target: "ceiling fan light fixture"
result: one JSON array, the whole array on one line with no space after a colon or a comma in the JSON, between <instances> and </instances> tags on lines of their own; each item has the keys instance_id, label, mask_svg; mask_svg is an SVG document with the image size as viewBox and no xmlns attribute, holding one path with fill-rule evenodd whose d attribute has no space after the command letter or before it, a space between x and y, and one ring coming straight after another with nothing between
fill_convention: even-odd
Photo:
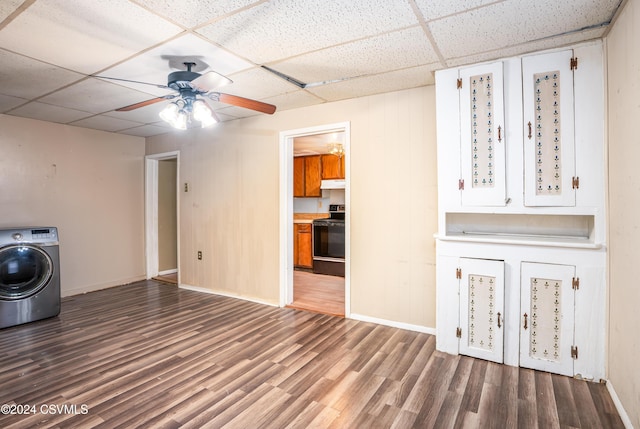
<instances>
[{"instance_id":1,"label":"ceiling fan light fixture","mask_svg":"<svg viewBox=\"0 0 640 429\"><path fill-rule=\"evenodd\" d=\"M176 122L180 108L175 101L167 105L159 114L160 118L166 122L172 125Z\"/></svg>"},{"instance_id":2,"label":"ceiling fan light fixture","mask_svg":"<svg viewBox=\"0 0 640 429\"><path fill-rule=\"evenodd\" d=\"M184 109L180 109L176 117L175 122L171 124L173 127L182 130L186 130L189 117L190 116L186 113Z\"/></svg>"},{"instance_id":3,"label":"ceiling fan light fixture","mask_svg":"<svg viewBox=\"0 0 640 429\"><path fill-rule=\"evenodd\" d=\"M203 128L207 127L216 123L217 121L208 105L202 100L195 100L193 103L193 118L198 121L200 121Z\"/></svg>"}]
</instances>

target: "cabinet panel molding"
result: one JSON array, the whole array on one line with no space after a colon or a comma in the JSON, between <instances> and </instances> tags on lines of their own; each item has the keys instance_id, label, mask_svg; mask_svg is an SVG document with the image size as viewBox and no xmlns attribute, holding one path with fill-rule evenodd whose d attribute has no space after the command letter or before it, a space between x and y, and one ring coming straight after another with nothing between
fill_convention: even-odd
<instances>
[{"instance_id":1,"label":"cabinet panel molding","mask_svg":"<svg viewBox=\"0 0 640 429\"><path fill-rule=\"evenodd\" d=\"M494 63L460 69L461 84L460 93L461 177L461 197L463 205L504 206L506 202L505 151L503 77L503 62Z\"/></svg>"},{"instance_id":2,"label":"cabinet panel molding","mask_svg":"<svg viewBox=\"0 0 640 429\"><path fill-rule=\"evenodd\" d=\"M460 343L460 353L500 363L503 363L504 339L504 261L478 259L460 258L460 326L461 330Z\"/></svg>"}]
</instances>

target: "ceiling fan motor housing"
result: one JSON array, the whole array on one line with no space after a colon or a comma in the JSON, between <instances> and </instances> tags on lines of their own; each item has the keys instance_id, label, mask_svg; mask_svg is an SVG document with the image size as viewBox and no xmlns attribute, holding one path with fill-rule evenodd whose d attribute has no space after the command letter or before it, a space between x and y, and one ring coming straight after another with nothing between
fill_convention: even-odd
<instances>
[{"instance_id":1,"label":"ceiling fan motor housing","mask_svg":"<svg viewBox=\"0 0 640 429\"><path fill-rule=\"evenodd\" d=\"M199 73L188 71L177 71L169 74L167 86L173 89L178 90L182 88L190 87L190 82L195 79L201 76Z\"/></svg>"}]
</instances>

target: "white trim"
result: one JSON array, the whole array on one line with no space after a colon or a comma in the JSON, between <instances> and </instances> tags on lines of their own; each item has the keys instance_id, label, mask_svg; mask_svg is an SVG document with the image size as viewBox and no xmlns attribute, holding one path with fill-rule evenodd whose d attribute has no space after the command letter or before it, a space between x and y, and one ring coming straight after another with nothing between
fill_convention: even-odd
<instances>
[{"instance_id":1,"label":"white trim","mask_svg":"<svg viewBox=\"0 0 640 429\"><path fill-rule=\"evenodd\" d=\"M613 385L610 380L606 380L606 386L608 391L619 415L626 429L634 429L633 425L617 394L614 389Z\"/></svg>"},{"instance_id":2,"label":"white trim","mask_svg":"<svg viewBox=\"0 0 640 429\"><path fill-rule=\"evenodd\" d=\"M349 318L355 320L366 322L407 330L428 334L436 336L436 330L435 328L418 325L416 325L400 322L377 318L358 314L351 314Z\"/></svg>"},{"instance_id":3,"label":"white trim","mask_svg":"<svg viewBox=\"0 0 640 429\"><path fill-rule=\"evenodd\" d=\"M276 304L272 303L261 300L249 298L233 294L225 293L201 287L182 284L178 288L198 292L227 297L241 300L255 303L269 306L274 307L280 307Z\"/></svg>"},{"instance_id":4,"label":"white trim","mask_svg":"<svg viewBox=\"0 0 640 429\"><path fill-rule=\"evenodd\" d=\"M280 289L279 306L284 307L293 301L293 168L293 139L297 137L343 131L345 135L343 144L345 152L345 222L345 316L349 318L351 305L350 298L350 171L349 163L350 159L350 121L280 132L279 140L280 156L280 243L279 247L280 259L279 267L280 275Z\"/></svg>"},{"instance_id":5,"label":"white trim","mask_svg":"<svg viewBox=\"0 0 640 429\"><path fill-rule=\"evenodd\" d=\"M161 271L157 274L160 276L172 274L176 273L179 271L176 269L171 269L167 270Z\"/></svg>"},{"instance_id":6,"label":"white trim","mask_svg":"<svg viewBox=\"0 0 640 429\"><path fill-rule=\"evenodd\" d=\"M180 282L180 168L180 151L173 151L169 152L154 154L145 156L145 238L146 280L162 274L168 274L171 270L160 273L158 262L158 168L158 162L162 160L172 159L176 159L176 244L178 282Z\"/></svg>"}]
</instances>

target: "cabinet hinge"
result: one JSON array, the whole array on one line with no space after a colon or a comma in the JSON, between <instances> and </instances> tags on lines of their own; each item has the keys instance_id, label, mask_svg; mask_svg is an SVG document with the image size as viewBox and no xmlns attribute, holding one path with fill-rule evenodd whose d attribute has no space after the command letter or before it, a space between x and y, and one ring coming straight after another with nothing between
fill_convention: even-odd
<instances>
[{"instance_id":1,"label":"cabinet hinge","mask_svg":"<svg viewBox=\"0 0 640 429\"><path fill-rule=\"evenodd\" d=\"M456 268L456 279L461 279L462 277L462 273L461 268Z\"/></svg>"},{"instance_id":2,"label":"cabinet hinge","mask_svg":"<svg viewBox=\"0 0 640 429\"><path fill-rule=\"evenodd\" d=\"M570 70L576 70L578 67L578 58L576 57L572 57L570 60Z\"/></svg>"},{"instance_id":3,"label":"cabinet hinge","mask_svg":"<svg viewBox=\"0 0 640 429\"><path fill-rule=\"evenodd\" d=\"M574 277L572 280L572 287L574 290L578 290L579 289L580 281L578 277Z\"/></svg>"},{"instance_id":4,"label":"cabinet hinge","mask_svg":"<svg viewBox=\"0 0 640 429\"><path fill-rule=\"evenodd\" d=\"M574 359L578 359L578 347L576 346L571 346L571 357Z\"/></svg>"},{"instance_id":5,"label":"cabinet hinge","mask_svg":"<svg viewBox=\"0 0 640 429\"><path fill-rule=\"evenodd\" d=\"M461 89L462 87L462 79L460 78L458 78L456 83L456 87L457 89Z\"/></svg>"},{"instance_id":6,"label":"cabinet hinge","mask_svg":"<svg viewBox=\"0 0 640 429\"><path fill-rule=\"evenodd\" d=\"M462 334L462 331L460 327L457 327L456 330L456 336L457 338L461 338Z\"/></svg>"},{"instance_id":7,"label":"cabinet hinge","mask_svg":"<svg viewBox=\"0 0 640 429\"><path fill-rule=\"evenodd\" d=\"M459 190L464 190L464 179L459 179L458 186Z\"/></svg>"},{"instance_id":8,"label":"cabinet hinge","mask_svg":"<svg viewBox=\"0 0 640 429\"><path fill-rule=\"evenodd\" d=\"M574 189L578 189L579 187L579 177L575 176L577 177L572 177L572 188Z\"/></svg>"}]
</instances>

